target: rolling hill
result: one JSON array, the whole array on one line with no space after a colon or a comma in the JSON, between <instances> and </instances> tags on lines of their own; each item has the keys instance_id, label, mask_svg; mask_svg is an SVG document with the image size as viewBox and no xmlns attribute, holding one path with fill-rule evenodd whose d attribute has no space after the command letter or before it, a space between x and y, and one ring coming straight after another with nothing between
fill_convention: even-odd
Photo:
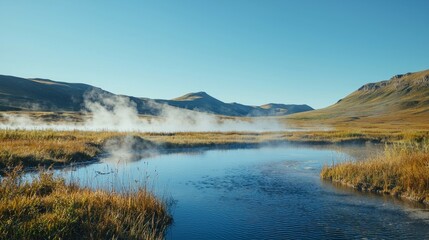
<instances>
[{"instance_id":1,"label":"rolling hill","mask_svg":"<svg viewBox=\"0 0 429 240\"><path fill-rule=\"evenodd\" d=\"M391 128L398 128L404 126L412 125L415 127L427 127L429 123L429 70L424 71L395 75L391 79L373 83L366 84L336 103L326 108L309 112L294 114L287 117L287 121L298 124L313 124L351 127L355 126L372 127L376 125Z\"/></svg>"},{"instance_id":2,"label":"rolling hill","mask_svg":"<svg viewBox=\"0 0 429 240\"><path fill-rule=\"evenodd\" d=\"M0 75L0 111L40 111L55 112L64 111L79 112L85 109L85 98L88 98L88 93L95 91L105 96L120 96L125 98L136 105L137 109L140 114L157 115L160 110L159 104L166 104L174 107L215 114L229 116L280 116L293 113L312 110L312 108L306 105L267 104L260 107L249 106L236 103L225 103L210 96L206 92L191 93L175 99L169 100L142 98L114 94L93 86L85 84L60 82L44 79L37 78L31 79L21 78L12 76Z\"/></svg>"},{"instance_id":3,"label":"rolling hill","mask_svg":"<svg viewBox=\"0 0 429 240\"><path fill-rule=\"evenodd\" d=\"M0 76L0 110L30 110L34 109L41 110L61 110L76 111L80 110L80 103L83 102L83 93L90 90L93 87L83 84L70 84L41 79L26 79L9 76Z\"/></svg>"},{"instance_id":4,"label":"rolling hill","mask_svg":"<svg viewBox=\"0 0 429 240\"><path fill-rule=\"evenodd\" d=\"M78 112L84 110L84 101L85 95L93 90L106 96L115 96L115 94L111 93L90 85L77 83L71 83L59 82L40 78L28 79L10 76L0 75L0 111L71 111ZM148 100L132 97L124 96L135 103L140 114L155 114L158 112L147 104Z\"/></svg>"}]
</instances>

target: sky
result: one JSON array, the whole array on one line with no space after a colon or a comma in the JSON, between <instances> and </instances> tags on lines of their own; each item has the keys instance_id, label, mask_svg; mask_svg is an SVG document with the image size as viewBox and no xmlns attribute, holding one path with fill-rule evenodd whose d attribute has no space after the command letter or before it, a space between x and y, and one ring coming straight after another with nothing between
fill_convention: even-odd
<instances>
[{"instance_id":1,"label":"sky","mask_svg":"<svg viewBox=\"0 0 429 240\"><path fill-rule=\"evenodd\" d=\"M354 1L332 0L266 0L218 0L140 1L78 0L68 1L46 0L0 0L0 74L29 78L34 77L51 79L58 81L87 83L115 93L142 97L170 99L192 92L204 91L225 102L237 102L250 105L261 105L267 103L307 104L315 108L321 108L329 106L366 83L388 79L397 74L429 69L429 1L369 0Z\"/></svg>"}]
</instances>

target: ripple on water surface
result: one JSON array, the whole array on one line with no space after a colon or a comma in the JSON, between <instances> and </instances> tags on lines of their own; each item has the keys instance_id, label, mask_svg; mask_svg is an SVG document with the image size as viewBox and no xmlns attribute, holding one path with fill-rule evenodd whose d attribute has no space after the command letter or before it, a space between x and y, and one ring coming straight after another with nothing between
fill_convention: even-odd
<instances>
[{"instance_id":1,"label":"ripple on water surface","mask_svg":"<svg viewBox=\"0 0 429 240\"><path fill-rule=\"evenodd\" d=\"M140 161L124 164L103 163L90 165L76 170L71 175L87 180L93 172L115 170L117 178L121 178L121 182L132 181L141 177L143 171L155 177L155 186L164 197L166 191L176 202L172 207L174 222L168 233L167 239L363 239L429 239L428 214L424 206L418 206L389 197L357 192L348 188L338 187L320 180L319 173L323 165L338 161L347 160L347 153L358 154L360 150L362 155L367 154L368 148L364 146L357 146L352 149L313 148L292 146L285 147L235 150L213 150L190 154L168 154L156 156ZM113 182L108 176L97 176L99 182ZM94 184L91 180L82 184Z\"/></svg>"}]
</instances>

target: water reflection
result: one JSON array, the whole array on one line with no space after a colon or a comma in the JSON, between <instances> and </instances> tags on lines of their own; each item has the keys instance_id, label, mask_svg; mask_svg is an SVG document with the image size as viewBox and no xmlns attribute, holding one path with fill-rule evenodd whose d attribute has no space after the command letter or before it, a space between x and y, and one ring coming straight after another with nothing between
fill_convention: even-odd
<instances>
[{"instance_id":1,"label":"water reflection","mask_svg":"<svg viewBox=\"0 0 429 240\"><path fill-rule=\"evenodd\" d=\"M383 196L359 192L319 180L319 173L323 165L346 160L365 157L368 153L381 150L379 146L369 145L343 146L314 146L293 144L258 148L224 149L219 150L201 149L171 150L156 154L136 162L104 161L62 173L86 186L119 190L148 185L160 196L171 198L176 202L171 210L175 221L168 234L167 239L351 239L361 238L378 239L403 238L423 239L429 236L428 214L426 206L400 200L390 196Z\"/></svg>"}]
</instances>

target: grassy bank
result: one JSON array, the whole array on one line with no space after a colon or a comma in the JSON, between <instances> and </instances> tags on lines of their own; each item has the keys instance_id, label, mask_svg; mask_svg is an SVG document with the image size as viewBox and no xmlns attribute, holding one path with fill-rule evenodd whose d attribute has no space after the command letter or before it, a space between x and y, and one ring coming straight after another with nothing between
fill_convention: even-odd
<instances>
[{"instance_id":1,"label":"grassy bank","mask_svg":"<svg viewBox=\"0 0 429 240\"><path fill-rule=\"evenodd\" d=\"M179 133L136 133L69 131L57 131L45 130L41 131L13 130L0 130L0 170L5 169L5 166L16 166L21 164L27 167L58 165L65 165L74 162L88 161L105 151L104 146L109 139L122 138L126 136L132 136L147 146L155 146L161 148L178 148L211 147L241 144L254 144L278 142L296 142L322 144L333 143L357 143L369 141L374 142L400 142L412 140L419 141L429 137L429 131L387 131L377 130L367 131L349 129L345 130L317 131L277 132L260 133L240 132L209 132L191 133L187 132ZM154 144L145 144L149 142Z\"/></svg>"},{"instance_id":2,"label":"grassy bank","mask_svg":"<svg viewBox=\"0 0 429 240\"><path fill-rule=\"evenodd\" d=\"M85 161L94 157L101 152L101 146L104 140L110 137L111 133L94 133L70 132L48 131L32 131L10 130L0 130L0 169L4 169L7 166L16 166L21 164L27 167L32 167L40 165L48 166L54 164L66 164L72 162Z\"/></svg>"},{"instance_id":3,"label":"grassy bank","mask_svg":"<svg viewBox=\"0 0 429 240\"><path fill-rule=\"evenodd\" d=\"M429 204L429 140L418 143L414 142L398 144L387 146L383 154L364 161L348 162L342 163L324 168L321 173L321 178L348 185L360 190L394 195Z\"/></svg>"},{"instance_id":4,"label":"grassy bank","mask_svg":"<svg viewBox=\"0 0 429 240\"><path fill-rule=\"evenodd\" d=\"M15 168L7 177L1 178L0 187L0 239L162 239L167 226L171 223L171 219L166 210L165 205L144 189L124 194L82 188L74 184L67 184L63 179L55 177L50 173L42 171L31 183L22 181L19 169Z\"/></svg>"}]
</instances>

